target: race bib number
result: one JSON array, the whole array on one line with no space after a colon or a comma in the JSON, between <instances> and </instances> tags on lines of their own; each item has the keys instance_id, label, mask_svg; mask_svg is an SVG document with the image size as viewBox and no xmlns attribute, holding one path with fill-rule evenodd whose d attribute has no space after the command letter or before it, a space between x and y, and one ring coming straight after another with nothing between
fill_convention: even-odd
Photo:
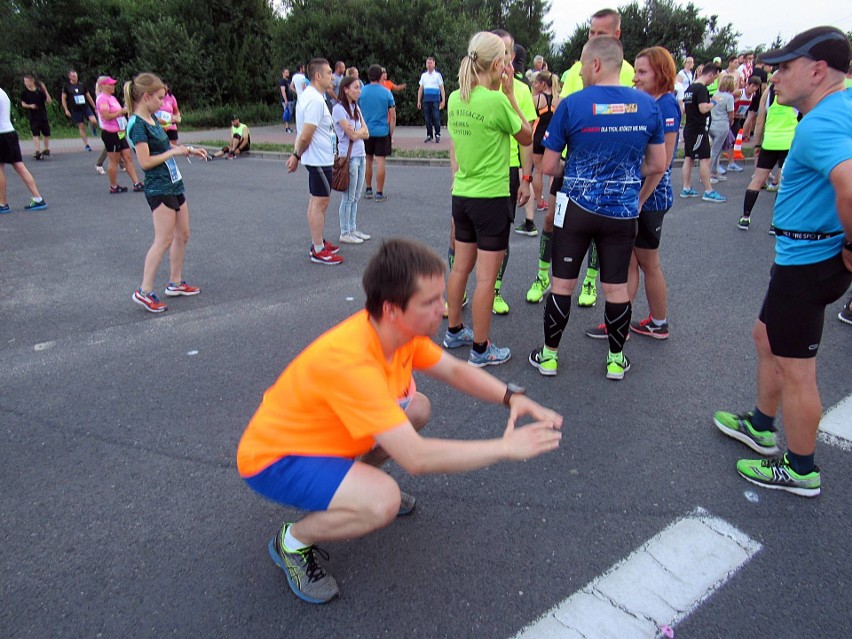
<instances>
[{"instance_id":1,"label":"race bib number","mask_svg":"<svg viewBox=\"0 0 852 639\"><path fill-rule=\"evenodd\" d=\"M563 228L564 221L569 199L565 193L559 192L556 196L556 203L554 219L554 224L556 227Z\"/></svg>"},{"instance_id":2,"label":"race bib number","mask_svg":"<svg viewBox=\"0 0 852 639\"><path fill-rule=\"evenodd\" d=\"M170 158L164 163L168 169L170 178L172 183L176 183L182 180L182 176L178 168L174 158Z\"/></svg>"},{"instance_id":3,"label":"race bib number","mask_svg":"<svg viewBox=\"0 0 852 639\"><path fill-rule=\"evenodd\" d=\"M76 95L75 94L74 99L75 104L80 105L85 105L85 96L83 95Z\"/></svg>"},{"instance_id":4,"label":"race bib number","mask_svg":"<svg viewBox=\"0 0 852 639\"><path fill-rule=\"evenodd\" d=\"M160 122L167 124L171 124L172 120L172 116L170 113L163 111L158 111L155 115Z\"/></svg>"},{"instance_id":5,"label":"race bib number","mask_svg":"<svg viewBox=\"0 0 852 639\"><path fill-rule=\"evenodd\" d=\"M127 127L127 118L123 116L115 119L120 131L125 131Z\"/></svg>"}]
</instances>

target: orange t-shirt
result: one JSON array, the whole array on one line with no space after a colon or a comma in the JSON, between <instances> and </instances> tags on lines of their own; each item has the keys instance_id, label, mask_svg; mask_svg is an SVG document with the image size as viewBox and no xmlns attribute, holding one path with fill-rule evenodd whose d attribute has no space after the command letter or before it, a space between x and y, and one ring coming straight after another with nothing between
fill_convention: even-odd
<instances>
[{"instance_id":1,"label":"orange t-shirt","mask_svg":"<svg viewBox=\"0 0 852 639\"><path fill-rule=\"evenodd\" d=\"M237 464L241 477L253 476L271 464L288 455L336 456L352 458L370 451L375 443L373 436L405 423L408 419L398 402L413 391L412 370L433 367L444 352L427 337L416 337L395 352L391 362L386 360L378 337L366 311L360 311L322 335L297 356L268 390L242 437L237 450Z\"/></svg>"}]
</instances>

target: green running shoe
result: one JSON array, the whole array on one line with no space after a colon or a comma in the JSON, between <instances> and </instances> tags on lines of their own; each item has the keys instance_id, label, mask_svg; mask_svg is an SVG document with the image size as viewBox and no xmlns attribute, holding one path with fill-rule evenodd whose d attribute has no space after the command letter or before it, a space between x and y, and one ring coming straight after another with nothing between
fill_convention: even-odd
<instances>
[{"instance_id":1,"label":"green running shoe","mask_svg":"<svg viewBox=\"0 0 852 639\"><path fill-rule=\"evenodd\" d=\"M529 303L539 303L541 302L550 286L550 279L548 275L539 273L526 294L526 301Z\"/></svg>"},{"instance_id":2,"label":"green running shoe","mask_svg":"<svg viewBox=\"0 0 852 639\"><path fill-rule=\"evenodd\" d=\"M543 349L537 349L532 351L529 357L529 361L532 366L536 367L543 376L554 376L557 374L558 364L558 357L555 355L543 355Z\"/></svg>"},{"instance_id":3,"label":"green running shoe","mask_svg":"<svg viewBox=\"0 0 852 639\"><path fill-rule=\"evenodd\" d=\"M607 358L606 369L606 378L614 380L620 380L624 378L624 374L630 369L630 361L623 353L615 354L610 353Z\"/></svg>"},{"instance_id":4,"label":"green running shoe","mask_svg":"<svg viewBox=\"0 0 852 639\"><path fill-rule=\"evenodd\" d=\"M578 305L581 307L591 307L595 306L597 297L597 292L594 280L584 280L581 292L578 299Z\"/></svg>"},{"instance_id":5,"label":"green running shoe","mask_svg":"<svg viewBox=\"0 0 852 639\"><path fill-rule=\"evenodd\" d=\"M754 429L751 422L752 413L750 412L738 415L723 411L716 411L713 416L713 421L716 427L724 434L743 443L756 452L766 456L779 454L780 450L777 446L775 433L770 431L759 431Z\"/></svg>"},{"instance_id":6,"label":"green running shoe","mask_svg":"<svg viewBox=\"0 0 852 639\"><path fill-rule=\"evenodd\" d=\"M752 460L744 459L737 462L737 471L743 478L752 483L765 488L783 490L803 497L814 497L820 494L820 471L818 466L814 466L814 471L801 475L794 471L790 465L786 455L769 459Z\"/></svg>"},{"instance_id":7,"label":"green running shoe","mask_svg":"<svg viewBox=\"0 0 852 639\"><path fill-rule=\"evenodd\" d=\"M500 315L505 315L509 313L509 306L502 297L499 290L495 290L494 299L492 309L493 314Z\"/></svg>"}]
</instances>

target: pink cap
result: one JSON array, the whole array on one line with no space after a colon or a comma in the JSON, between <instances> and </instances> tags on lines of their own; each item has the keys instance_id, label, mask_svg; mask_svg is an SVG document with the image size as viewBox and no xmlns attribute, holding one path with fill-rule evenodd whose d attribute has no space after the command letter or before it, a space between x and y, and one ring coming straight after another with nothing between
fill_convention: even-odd
<instances>
[{"instance_id":1,"label":"pink cap","mask_svg":"<svg viewBox=\"0 0 852 639\"><path fill-rule=\"evenodd\" d=\"M117 80L111 77L108 77L102 81L102 84L115 85L117 84Z\"/></svg>"}]
</instances>

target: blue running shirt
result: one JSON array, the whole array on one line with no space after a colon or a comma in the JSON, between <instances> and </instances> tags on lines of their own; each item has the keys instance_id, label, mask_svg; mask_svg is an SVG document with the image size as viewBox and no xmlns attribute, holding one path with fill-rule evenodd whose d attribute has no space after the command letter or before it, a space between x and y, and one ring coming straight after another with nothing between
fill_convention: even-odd
<instances>
[{"instance_id":1,"label":"blue running shirt","mask_svg":"<svg viewBox=\"0 0 852 639\"><path fill-rule=\"evenodd\" d=\"M655 190L644 203L643 211L667 211L673 206L673 193L671 185L671 173L674 157L672 157L670 163ZM673 132L679 135L680 124L682 116L680 106L674 95L670 93L666 93L656 100L663 119L663 129L664 135ZM678 138L675 140L675 151L678 146Z\"/></svg>"},{"instance_id":2,"label":"blue running shirt","mask_svg":"<svg viewBox=\"0 0 852 639\"><path fill-rule=\"evenodd\" d=\"M614 218L638 218L638 195L642 182L641 168L646 148L649 144L664 144L663 123L659 108L653 98L644 92L620 86L592 86L570 95L561 101L546 132L543 144L548 149L559 153L568 148L562 192L580 207L590 212Z\"/></svg>"},{"instance_id":3,"label":"blue running shirt","mask_svg":"<svg viewBox=\"0 0 852 639\"><path fill-rule=\"evenodd\" d=\"M826 233L841 232L836 236L818 241L793 239L781 236L776 237L776 263L780 265L800 265L816 263L832 258L841 252L844 237L836 206L836 194L828 176L836 166L852 158L852 88L826 96L799 123L788 155L782 170L782 182L774 208L773 225L782 230Z\"/></svg>"}]
</instances>

